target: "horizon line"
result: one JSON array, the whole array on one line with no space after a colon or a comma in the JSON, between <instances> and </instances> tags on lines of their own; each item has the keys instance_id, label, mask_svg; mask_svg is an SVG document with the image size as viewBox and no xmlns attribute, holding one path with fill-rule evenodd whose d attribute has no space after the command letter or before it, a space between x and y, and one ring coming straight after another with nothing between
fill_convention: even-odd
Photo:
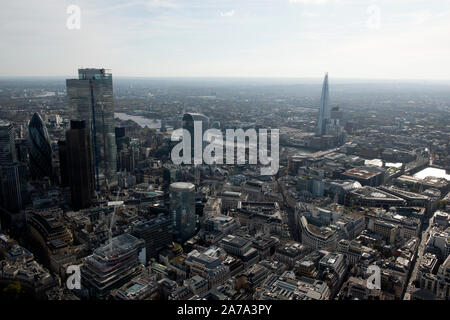
<instances>
[{"instance_id":1,"label":"horizon line","mask_svg":"<svg viewBox=\"0 0 450 320\"><path fill-rule=\"evenodd\" d=\"M112 71L113 78L120 79L159 79L166 80L189 79L197 80L206 79L229 80L302 80L323 80L323 76L307 76L303 77L285 76L284 77L280 76L145 76L115 75ZM330 79L338 80L379 81L395 81L428 82L450 82L450 78L406 78L384 77L337 77L329 76ZM46 78L76 79L76 75L0 75L0 79L4 80L5 79ZM324 73L328 75L328 72Z\"/></svg>"}]
</instances>

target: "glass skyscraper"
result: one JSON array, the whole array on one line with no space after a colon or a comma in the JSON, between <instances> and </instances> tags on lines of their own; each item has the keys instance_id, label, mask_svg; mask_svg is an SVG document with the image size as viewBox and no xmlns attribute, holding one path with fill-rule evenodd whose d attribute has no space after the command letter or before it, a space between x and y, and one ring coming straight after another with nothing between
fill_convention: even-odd
<instances>
[{"instance_id":1,"label":"glass skyscraper","mask_svg":"<svg viewBox=\"0 0 450 320\"><path fill-rule=\"evenodd\" d=\"M17 161L17 154L15 146L15 139L13 129L14 129L12 124L6 121L0 120L0 166L8 165L12 163Z\"/></svg>"},{"instance_id":2,"label":"glass skyscraper","mask_svg":"<svg viewBox=\"0 0 450 320\"><path fill-rule=\"evenodd\" d=\"M27 181L28 171L25 164L16 162L16 163L0 167L0 177L1 205L9 211L15 213L25 208L25 207L30 201L27 188Z\"/></svg>"},{"instance_id":3,"label":"glass skyscraper","mask_svg":"<svg viewBox=\"0 0 450 320\"><path fill-rule=\"evenodd\" d=\"M196 228L196 219L197 219L195 211L195 184L184 182L175 182L170 185L170 208L172 216L172 220L174 231L176 235L176 239L181 242L185 242L194 235Z\"/></svg>"},{"instance_id":4,"label":"glass skyscraper","mask_svg":"<svg viewBox=\"0 0 450 320\"><path fill-rule=\"evenodd\" d=\"M328 73L326 73L323 84L320 103L320 107L318 117L316 131L316 135L318 136L322 136L326 134L327 124L330 120L331 114L330 116L329 98L328 75Z\"/></svg>"},{"instance_id":5,"label":"glass skyscraper","mask_svg":"<svg viewBox=\"0 0 450 320\"><path fill-rule=\"evenodd\" d=\"M201 123L202 128L201 135L201 148L202 146L201 154L203 154L203 150L206 144L203 140L203 135L206 130L209 129L209 118L202 114L196 113L184 113L182 123L184 129L190 134L190 138L183 134L183 143L186 143L188 139L190 141L191 159L191 163L194 164L194 160L195 156L194 152L195 150L195 129L194 131L195 126L195 122ZM185 145L185 150L187 150L187 145Z\"/></svg>"},{"instance_id":6,"label":"glass skyscraper","mask_svg":"<svg viewBox=\"0 0 450 320\"><path fill-rule=\"evenodd\" d=\"M52 152L50 139L44 122L38 113L34 113L29 124L29 154L30 172L32 177L37 179L45 177L52 177Z\"/></svg>"},{"instance_id":7,"label":"glass skyscraper","mask_svg":"<svg viewBox=\"0 0 450 320\"><path fill-rule=\"evenodd\" d=\"M92 199L94 195L94 175L91 138L89 131L86 127L85 121L79 121L71 120L71 128L66 133L66 142L65 149L61 150L61 158L63 165L65 162L67 171L63 174L67 176L67 181L71 190L71 199L72 207L76 210L87 208L91 205Z\"/></svg>"},{"instance_id":8,"label":"glass skyscraper","mask_svg":"<svg viewBox=\"0 0 450 320\"><path fill-rule=\"evenodd\" d=\"M117 183L117 151L115 137L113 96L112 75L110 72L104 69L78 69L79 75L78 79L66 79L68 103L72 114L72 120L84 120L91 133L94 162L96 188L97 190L103 178L108 185L113 185Z\"/></svg>"}]
</instances>

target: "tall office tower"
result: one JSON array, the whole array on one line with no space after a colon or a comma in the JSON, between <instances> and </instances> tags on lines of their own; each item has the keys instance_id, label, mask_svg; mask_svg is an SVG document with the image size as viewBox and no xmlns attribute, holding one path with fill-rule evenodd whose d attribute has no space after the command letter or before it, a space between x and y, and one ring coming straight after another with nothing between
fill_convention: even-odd
<instances>
[{"instance_id":1,"label":"tall office tower","mask_svg":"<svg viewBox=\"0 0 450 320\"><path fill-rule=\"evenodd\" d=\"M29 124L29 156L30 172L33 179L39 179L45 177L52 177L52 152L50 139L44 122L38 113L34 113Z\"/></svg>"},{"instance_id":2,"label":"tall office tower","mask_svg":"<svg viewBox=\"0 0 450 320\"><path fill-rule=\"evenodd\" d=\"M67 142L64 140L59 140L58 143L59 164L60 176L60 183L62 187L68 187L69 185L69 171L67 155Z\"/></svg>"},{"instance_id":3,"label":"tall office tower","mask_svg":"<svg viewBox=\"0 0 450 320\"><path fill-rule=\"evenodd\" d=\"M111 243L105 245L95 250L92 255L87 257L81 268L81 281L82 287L87 288L91 296L102 298L106 296L113 289L118 288L142 271L141 265L146 265L145 248L145 241L126 233L111 239Z\"/></svg>"},{"instance_id":4,"label":"tall office tower","mask_svg":"<svg viewBox=\"0 0 450 320\"><path fill-rule=\"evenodd\" d=\"M316 131L316 135L318 136L322 136L326 134L326 126L330 119L329 97L328 74L329 73L326 73L323 84L320 103L320 107L318 117Z\"/></svg>"},{"instance_id":5,"label":"tall office tower","mask_svg":"<svg viewBox=\"0 0 450 320\"><path fill-rule=\"evenodd\" d=\"M0 120L0 166L7 165L17 161L17 154L15 146L15 142L14 129L11 123Z\"/></svg>"},{"instance_id":6,"label":"tall office tower","mask_svg":"<svg viewBox=\"0 0 450 320\"><path fill-rule=\"evenodd\" d=\"M344 126L343 119L344 121L344 117L343 110L338 107L340 106L336 106L332 108L330 114L331 124L333 125L337 125Z\"/></svg>"},{"instance_id":7,"label":"tall office tower","mask_svg":"<svg viewBox=\"0 0 450 320\"><path fill-rule=\"evenodd\" d=\"M203 141L203 134L209 127L209 118L202 114L196 113L185 113L183 116L183 125L182 123L183 128L189 132L190 136L190 144L192 164L194 164L194 156L195 138L194 131L196 122L200 124L200 122L202 127L201 136L201 141L199 141L202 148L201 153L203 155L203 149L206 142ZM189 137L187 136L183 136L183 141L188 141ZM183 150L186 150L187 146L186 148Z\"/></svg>"},{"instance_id":8,"label":"tall office tower","mask_svg":"<svg viewBox=\"0 0 450 320\"><path fill-rule=\"evenodd\" d=\"M68 172L68 180L71 191L71 199L72 207L77 210L89 207L91 204L92 198L94 194L94 174L92 150L90 131L86 126L86 122L71 120L71 129L66 132L66 156Z\"/></svg>"},{"instance_id":9,"label":"tall office tower","mask_svg":"<svg viewBox=\"0 0 450 320\"><path fill-rule=\"evenodd\" d=\"M147 262L152 258L156 258L161 250L167 247L172 241L172 224L169 216L163 213L157 216L141 222L135 226L135 228L133 231L133 235L145 241L146 253Z\"/></svg>"},{"instance_id":10,"label":"tall office tower","mask_svg":"<svg viewBox=\"0 0 450 320\"><path fill-rule=\"evenodd\" d=\"M196 224L197 218L195 212L195 184L184 182L177 182L170 185L170 208L172 216L172 222L176 240L182 242L184 242L191 238L194 234L196 229Z\"/></svg>"},{"instance_id":11,"label":"tall office tower","mask_svg":"<svg viewBox=\"0 0 450 320\"><path fill-rule=\"evenodd\" d=\"M94 160L95 176L95 188L99 189L100 182L104 180L109 185L117 184L117 153L115 136L114 117L112 74L104 69L79 69L79 79L69 79L66 81L67 89L68 103L72 113L72 119L77 120L84 120L91 133Z\"/></svg>"},{"instance_id":12,"label":"tall office tower","mask_svg":"<svg viewBox=\"0 0 450 320\"><path fill-rule=\"evenodd\" d=\"M19 138L16 142L17 162L29 163L29 142L26 140L28 139Z\"/></svg>"},{"instance_id":13,"label":"tall office tower","mask_svg":"<svg viewBox=\"0 0 450 320\"><path fill-rule=\"evenodd\" d=\"M28 172L25 163L15 163L10 165L0 166L1 205L10 212L16 213L25 208L25 207L30 201L27 188L27 176Z\"/></svg>"}]
</instances>

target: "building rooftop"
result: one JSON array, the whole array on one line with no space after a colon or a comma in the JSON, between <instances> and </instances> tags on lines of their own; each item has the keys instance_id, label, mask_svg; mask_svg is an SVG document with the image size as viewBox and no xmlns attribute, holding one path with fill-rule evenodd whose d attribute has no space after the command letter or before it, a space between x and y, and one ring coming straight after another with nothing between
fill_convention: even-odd
<instances>
[{"instance_id":1,"label":"building rooftop","mask_svg":"<svg viewBox=\"0 0 450 320\"><path fill-rule=\"evenodd\" d=\"M369 179L376 176L381 173L378 171L372 170L365 168L352 168L344 173L344 175L357 178L365 179Z\"/></svg>"}]
</instances>

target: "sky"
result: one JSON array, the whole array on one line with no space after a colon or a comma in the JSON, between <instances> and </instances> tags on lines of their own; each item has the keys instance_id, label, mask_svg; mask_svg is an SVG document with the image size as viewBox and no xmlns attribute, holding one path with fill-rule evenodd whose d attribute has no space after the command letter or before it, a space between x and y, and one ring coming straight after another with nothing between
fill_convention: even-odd
<instances>
[{"instance_id":1,"label":"sky","mask_svg":"<svg viewBox=\"0 0 450 320\"><path fill-rule=\"evenodd\" d=\"M450 80L450 0L207 0L22 0L2 2L0 14L0 76L76 76L78 67L102 67L112 69L113 76L126 77L233 77L320 78L326 72L336 78ZM79 19L68 9L72 4L80 9Z\"/></svg>"}]
</instances>

